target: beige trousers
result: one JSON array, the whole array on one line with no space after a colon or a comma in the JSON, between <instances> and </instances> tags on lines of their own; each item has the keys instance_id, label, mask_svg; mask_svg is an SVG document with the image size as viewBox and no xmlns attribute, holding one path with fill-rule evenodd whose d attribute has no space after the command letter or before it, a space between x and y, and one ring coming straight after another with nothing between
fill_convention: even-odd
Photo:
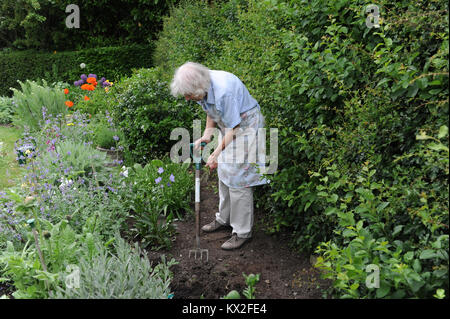
<instances>
[{"instance_id":1,"label":"beige trousers","mask_svg":"<svg viewBox=\"0 0 450 319\"><path fill-rule=\"evenodd\" d=\"M219 212L216 213L216 221L223 225L230 225L232 228L232 233L236 233L239 238L250 238L252 234L254 207L253 202L253 191L252 187L244 188L230 188L219 180L219 196L220 200L219 205Z\"/></svg>"}]
</instances>

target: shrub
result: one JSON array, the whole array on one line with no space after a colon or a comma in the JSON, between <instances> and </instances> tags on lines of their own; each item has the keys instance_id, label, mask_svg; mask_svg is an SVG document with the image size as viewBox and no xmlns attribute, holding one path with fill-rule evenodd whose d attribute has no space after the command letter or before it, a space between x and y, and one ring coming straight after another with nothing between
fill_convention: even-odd
<instances>
[{"instance_id":1,"label":"shrub","mask_svg":"<svg viewBox=\"0 0 450 319\"><path fill-rule=\"evenodd\" d=\"M0 52L0 68L3 81L0 84L0 95L10 96L10 87L19 88L17 81L34 80L44 79L48 82L56 80L71 83L78 79L81 73L91 73L100 74L113 82L124 76L130 75L133 68L148 67L152 66L152 54L153 46L149 45L128 45L118 47L101 47L76 51L71 51L52 53L31 51L24 51L5 53ZM85 69L80 69L80 63L85 63Z\"/></svg>"},{"instance_id":2,"label":"shrub","mask_svg":"<svg viewBox=\"0 0 450 319\"><path fill-rule=\"evenodd\" d=\"M246 1L239 0L237 1L227 1L222 3L218 2L210 6L207 2L191 1L183 1L182 5L171 9L170 15L163 18L163 28L158 37L153 56L154 64L159 66L162 71L162 79L166 81L170 81L176 68L188 61L194 61L208 65L216 56L221 54L222 44L234 33L229 30L232 26L235 31L239 30L238 22L235 16L236 8L241 5L245 5Z\"/></svg>"},{"instance_id":3,"label":"shrub","mask_svg":"<svg viewBox=\"0 0 450 319\"><path fill-rule=\"evenodd\" d=\"M0 124L8 124L12 122L14 112L15 108L15 104L11 98L7 97L0 97Z\"/></svg>"},{"instance_id":4,"label":"shrub","mask_svg":"<svg viewBox=\"0 0 450 319\"><path fill-rule=\"evenodd\" d=\"M376 255L388 278L378 297L413 296L425 297L440 296L447 292L445 256L440 253L447 248L448 223L444 213L448 212L448 190L446 162L440 155L430 155L415 137L422 130L435 137L448 120L448 5L445 1L427 2L378 2L382 19L380 29L366 27L365 1L316 1L249 1L245 7L234 6L235 1L215 3L215 13L204 20L218 19L221 8L231 8L233 23L222 24L222 41L217 39L214 26L188 19L201 13L187 12L185 19L164 20L168 30L163 32L155 48L177 48L173 57L154 58L158 67L175 60L174 65L195 58L211 68L232 72L241 78L261 106L268 127L277 128L279 137L278 172L270 176L271 184L256 189L256 204L267 212L268 230L274 232L288 230L292 235L294 247L310 253L318 246L336 284L334 294L338 296L376 297L375 293L362 288L360 269ZM385 254L375 252L358 265L358 272L345 271L346 264L358 257L355 246L349 237L359 240L359 236L364 236L375 251L382 249L376 245L389 245ZM392 270L404 262L408 270L398 278ZM210 43L216 54L200 54L203 43ZM448 149L448 138L431 147ZM381 214L376 218L369 218L360 203L374 214ZM364 234L345 227L355 227L360 220L359 228ZM172 13L175 18L183 12L181 7ZM396 286L403 290L403 295L394 293ZM398 258L394 263L387 262L388 258ZM178 48L178 41L189 45ZM417 267L417 257L422 265ZM194 25L199 29L191 32ZM364 187L355 186L365 182Z\"/></svg>"},{"instance_id":5,"label":"shrub","mask_svg":"<svg viewBox=\"0 0 450 319\"><path fill-rule=\"evenodd\" d=\"M133 167L128 169L128 183L131 188L128 205L133 212L134 226L131 231L135 237L138 237L145 246L151 245L155 249L171 246L171 238L174 234L174 228L172 224L175 218L181 219L188 212L192 212L191 203L191 196L193 189L193 180L191 174L187 171L189 164L179 164L168 162L165 163L160 160L153 160L143 167L139 164L135 164Z\"/></svg>"},{"instance_id":6,"label":"shrub","mask_svg":"<svg viewBox=\"0 0 450 319\"><path fill-rule=\"evenodd\" d=\"M25 83L19 82L21 86L21 91L14 89L13 88L14 96L13 100L17 106L15 110L17 116L13 119L15 124L22 127L28 127L31 132L38 131L45 120L46 116L52 116L56 117L57 115L64 116L67 114L67 107L65 104L65 97L63 91L48 86L46 81L44 79L41 85L36 82L27 80Z\"/></svg>"},{"instance_id":7,"label":"shrub","mask_svg":"<svg viewBox=\"0 0 450 319\"><path fill-rule=\"evenodd\" d=\"M80 259L79 265L80 275L80 287L76 289L57 287L57 290L50 293L51 297L59 299L63 298L76 299L148 299L167 299L170 293L170 284L172 276L169 268L176 263L174 259L167 262L163 258L161 263L153 267L146 256L141 256L142 252L137 244L132 248L120 237L116 235L114 246L116 253L114 254L107 251L104 246L98 243L95 244L96 253L90 258L86 256Z\"/></svg>"},{"instance_id":8,"label":"shrub","mask_svg":"<svg viewBox=\"0 0 450 319\"><path fill-rule=\"evenodd\" d=\"M192 129L193 122L201 108L193 103L185 104L171 96L169 92L168 83L159 80L159 69L142 69L137 71L129 78L115 84L114 97L111 108L115 126L124 133L126 150L125 159L127 163L135 162L144 164L151 159L163 156L168 154L174 142L170 140L171 131L177 127Z\"/></svg>"}]
</instances>

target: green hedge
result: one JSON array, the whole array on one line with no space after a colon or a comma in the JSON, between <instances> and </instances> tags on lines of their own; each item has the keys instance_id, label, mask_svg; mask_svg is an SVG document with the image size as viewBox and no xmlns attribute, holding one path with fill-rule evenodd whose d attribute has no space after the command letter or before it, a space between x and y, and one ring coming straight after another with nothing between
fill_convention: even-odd
<instances>
[{"instance_id":1,"label":"green hedge","mask_svg":"<svg viewBox=\"0 0 450 319\"><path fill-rule=\"evenodd\" d=\"M148 67L152 66L152 55L153 47L149 45L129 45L131 46L113 47L106 47L76 51L50 53L31 51L25 51L5 53L0 53L0 75L2 79L0 83L0 96L12 96L11 87L19 88L18 80L25 81L26 79L31 80L44 79L50 83L52 82L63 81L71 84L79 78L82 73L86 74L93 73L106 78L112 81L131 74L132 68ZM80 63L86 63L86 68L80 69Z\"/></svg>"},{"instance_id":2,"label":"green hedge","mask_svg":"<svg viewBox=\"0 0 450 319\"><path fill-rule=\"evenodd\" d=\"M320 255L317 264L334 282L332 293L338 297L363 298L428 298L448 295L448 202L449 198L448 121L448 1L377 1L382 19L380 28L367 28L365 9L370 2L362 0L289 0L250 0L244 5L238 0L215 2L210 8L204 3L189 2L173 11L170 17L165 19L163 32L155 47L155 65L166 71L164 78L170 78L175 67L188 60L199 62L211 68L232 72L242 80L259 103L266 118L266 125L279 131L278 172L270 176L271 184L257 188L255 204L268 212L266 227L270 232L289 231L296 249ZM380 289L366 287L367 268L371 263L380 267Z\"/></svg>"},{"instance_id":3,"label":"green hedge","mask_svg":"<svg viewBox=\"0 0 450 319\"><path fill-rule=\"evenodd\" d=\"M146 164L150 159L159 158L168 155L176 141L170 139L172 130L176 128L186 128L192 135L193 120L204 114L195 102L186 103L181 99L176 99L169 93L169 84L161 79L161 70L157 68L134 70L133 75L116 83L111 91L112 97L109 107L117 126L123 133L125 137L125 164L134 163Z\"/></svg>"}]
</instances>

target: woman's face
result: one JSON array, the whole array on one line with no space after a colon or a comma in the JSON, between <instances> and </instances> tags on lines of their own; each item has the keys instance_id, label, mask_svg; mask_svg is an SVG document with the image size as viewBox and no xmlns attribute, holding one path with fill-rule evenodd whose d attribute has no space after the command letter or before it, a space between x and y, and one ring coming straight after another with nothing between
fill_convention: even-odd
<instances>
[{"instance_id":1,"label":"woman's face","mask_svg":"<svg viewBox=\"0 0 450 319\"><path fill-rule=\"evenodd\" d=\"M191 100L195 101L199 101L203 99L204 96L199 96L189 95L188 94L184 95L184 96L186 100L187 101Z\"/></svg>"}]
</instances>

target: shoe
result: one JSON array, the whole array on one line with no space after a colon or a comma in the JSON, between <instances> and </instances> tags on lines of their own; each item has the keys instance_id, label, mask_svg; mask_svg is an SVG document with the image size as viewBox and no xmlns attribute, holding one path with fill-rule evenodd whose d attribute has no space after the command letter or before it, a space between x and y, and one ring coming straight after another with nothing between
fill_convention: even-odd
<instances>
[{"instance_id":1,"label":"shoe","mask_svg":"<svg viewBox=\"0 0 450 319\"><path fill-rule=\"evenodd\" d=\"M242 238L238 237L236 233L234 233L231 238L222 245L221 248L225 250L231 250L240 248L243 244L249 240L251 238Z\"/></svg>"},{"instance_id":2,"label":"shoe","mask_svg":"<svg viewBox=\"0 0 450 319\"><path fill-rule=\"evenodd\" d=\"M221 224L215 220L214 221L208 224L204 225L201 229L205 232L213 232L227 226Z\"/></svg>"}]
</instances>

